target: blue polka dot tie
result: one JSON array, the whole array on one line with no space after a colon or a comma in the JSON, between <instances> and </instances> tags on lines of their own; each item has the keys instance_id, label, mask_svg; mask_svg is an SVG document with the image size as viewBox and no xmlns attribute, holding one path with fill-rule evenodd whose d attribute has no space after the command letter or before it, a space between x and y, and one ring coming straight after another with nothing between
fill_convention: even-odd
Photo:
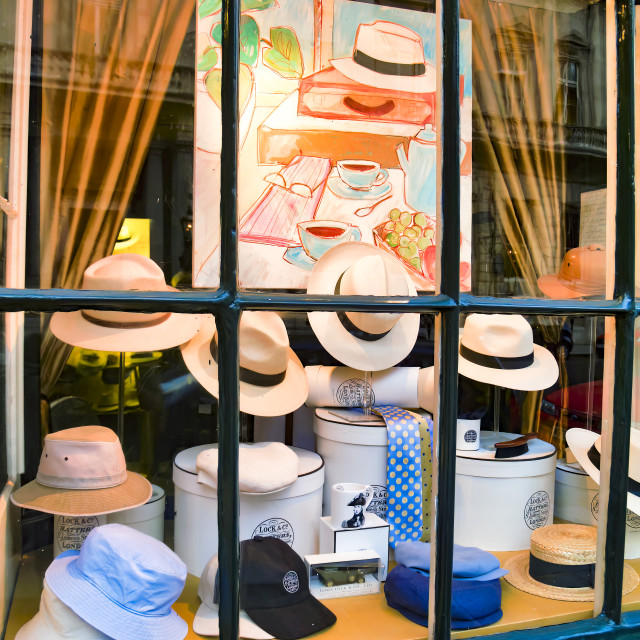
<instances>
[{"instance_id":1,"label":"blue polka dot tie","mask_svg":"<svg viewBox=\"0 0 640 640\"><path fill-rule=\"evenodd\" d=\"M393 549L400 542L412 540L429 541L429 510L432 474L431 467L432 462L431 445L433 424L430 418L426 419L407 410L392 406L377 406L372 409L386 421L388 440L387 465L387 520L390 526L390 544Z\"/></svg>"}]
</instances>

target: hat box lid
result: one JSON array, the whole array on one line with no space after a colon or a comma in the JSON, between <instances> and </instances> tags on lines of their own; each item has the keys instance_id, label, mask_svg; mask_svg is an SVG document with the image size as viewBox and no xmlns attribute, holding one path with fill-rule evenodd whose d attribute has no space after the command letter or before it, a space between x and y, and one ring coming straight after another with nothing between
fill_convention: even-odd
<instances>
[{"instance_id":1,"label":"hat box lid","mask_svg":"<svg viewBox=\"0 0 640 640\"><path fill-rule=\"evenodd\" d=\"M584 470L579 463L567 463L565 458L557 460L556 477L556 481L566 485L572 486L578 488L599 491L599 487Z\"/></svg>"},{"instance_id":2,"label":"hat box lid","mask_svg":"<svg viewBox=\"0 0 640 640\"><path fill-rule=\"evenodd\" d=\"M325 439L343 443L367 446L387 446L387 430L385 420L378 416L372 416L375 420L359 423L352 423L336 414L332 410L319 408L315 412L316 418L313 423L314 432L320 437ZM336 411L344 411L344 409L336 409Z\"/></svg>"},{"instance_id":3,"label":"hat box lid","mask_svg":"<svg viewBox=\"0 0 640 640\"><path fill-rule=\"evenodd\" d=\"M262 494L239 493L242 500L257 500L261 501L286 499L307 494L323 487L324 479L324 462L321 456L314 452L296 447L289 447L298 455L299 463L299 472L298 479L291 485L279 491ZM199 453L205 450L218 447L218 443L201 445L184 450L176 455L173 467L173 480L175 485L188 492L212 498L217 499L217 491L207 485L197 482L196 460Z\"/></svg>"},{"instance_id":4,"label":"hat box lid","mask_svg":"<svg viewBox=\"0 0 640 640\"><path fill-rule=\"evenodd\" d=\"M556 450L554 445L542 440L536 439L528 441L529 452L512 458L500 459L495 458L495 443L518 438L520 434L488 431L480 433L480 448L476 451L456 451L456 473L462 475L503 478L510 477L531 477L554 472L556 467Z\"/></svg>"}]
</instances>

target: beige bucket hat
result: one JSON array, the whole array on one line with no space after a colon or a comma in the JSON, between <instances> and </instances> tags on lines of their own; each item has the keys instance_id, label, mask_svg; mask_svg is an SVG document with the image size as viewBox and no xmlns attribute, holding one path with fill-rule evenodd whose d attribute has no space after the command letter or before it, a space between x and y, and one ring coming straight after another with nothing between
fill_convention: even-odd
<instances>
[{"instance_id":1,"label":"beige bucket hat","mask_svg":"<svg viewBox=\"0 0 640 640\"><path fill-rule=\"evenodd\" d=\"M102 351L131 352L162 350L177 346L191 339L197 332L202 316L173 313L146 313L93 310L87 309L73 312L57 312L53 314L50 327L54 335L62 341L78 347ZM82 289L101 290L176 291L166 284L163 272L157 264L148 258L135 253L122 253L99 260L85 270Z\"/></svg>"},{"instance_id":2,"label":"beige bucket hat","mask_svg":"<svg viewBox=\"0 0 640 640\"><path fill-rule=\"evenodd\" d=\"M459 353L459 374L477 381L511 389L529 391L547 389L557 381L559 373L558 365L551 352L533 342L533 333L530 325L523 316L503 314L470 314L466 319L460 340Z\"/></svg>"},{"instance_id":3,"label":"beige bucket hat","mask_svg":"<svg viewBox=\"0 0 640 640\"><path fill-rule=\"evenodd\" d=\"M145 504L152 495L152 485L141 475L126 470L126 463L120 442L113 430L100 426L82 426L68 429L46 435L36 478L13 493L10 498L16 506L59 515L77 516L105 514L120 511Z\"/></svg>"},{"instance_id":4,"label":"beige bucket hat","mask_svg":"<svg viewBox=\"0 0 640 640\"><path fill-rule=\"evenodd\" d=\"M335 358L347 366L363 371L377 371L393 367L410 353L416 343L421 315L415 313L327 312L310 312L308 316L311 327L323 347ZM309 278L307 294L320 294L396 296L416 296L416 289L409 275L397 260L375 246L360 242L341 244L329 250L317 261Z\"/></svg>"},{"instance_id":5,"label":"beige bucket hat","mask_svg":"<svg viewBox=\"0 0 640 640\"><path fill-rule=\"evenodd\" d=\"M244 311L241 316L239 327L239 346L240 410L251 415L264 416L280 416L294 411L305 402L308 392L308 380L301 362L290 347L285 324L277 313ZM215 397L219 396L218 336L214 317L206 315L199 330L189 343L182 346L182 356L189 370L202 386Z\"/></svg>"},{"instance_id":6,"label":"beige bucket hat","mask_svg":"<svg viewBox=\"0 0 640 640\"><path fill-rule=\"evenodd\" d=\"M557 524L539 528L531 533L531 549L513 556L505 562L504 567L510 572L503 578L516 588L531 594L554 600L585 602L594 600L593 582L595 574L597 527L573 524ZM639 581L638 574L630 565L624 564L623 594L627 594L636 588Z\"/></svg>"}]
</instances>

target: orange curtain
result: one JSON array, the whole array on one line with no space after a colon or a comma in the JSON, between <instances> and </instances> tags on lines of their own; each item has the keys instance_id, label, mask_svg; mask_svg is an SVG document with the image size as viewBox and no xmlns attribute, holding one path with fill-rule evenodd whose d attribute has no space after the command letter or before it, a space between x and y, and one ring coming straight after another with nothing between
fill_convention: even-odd
<instances>
[{"instance_id":1,"label":"orange curtain","mask_svg":"<svg viewBox=\"0 0 640 640\"><path fill-rule=\"evenodd\" d=\"M180 0L120 0L105 2L90 0L47 0L43 5L42 120L41 141L40 220L40 287L80 288L85 267L111 253L141 170L173 69L195 7L195 2ZM42 386L45 394L51 389L66 359L67 349L46 330L42 344Z\"/></svg>"}]
</instances>

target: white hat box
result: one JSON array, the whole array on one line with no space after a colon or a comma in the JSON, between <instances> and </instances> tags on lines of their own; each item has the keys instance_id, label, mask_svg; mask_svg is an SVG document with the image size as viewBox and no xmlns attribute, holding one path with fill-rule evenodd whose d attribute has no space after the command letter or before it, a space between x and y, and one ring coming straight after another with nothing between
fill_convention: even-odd
<instances>
[{"instance_id":1,"label":"white hat box","mask_svg":"<svg viewBox=\"0 0 640 640\"><path fill-rule=\"evenodd\" d=\"M554 446L544 441L536 439L528 441L529 452L513 458L495 459L494 443L517 438L518 434L495 432L481 432L479 451L458 451L456 461L456 484L454 542L461 545L478 547L488 551L512 551L529 549L531 531L553 522L556 451Z\"/></svg>"},{"instance_id":2,"label":"white hat box","mask_svg":"<svg viewBox=\"0 0 640 640\"><path fill-rule=\"evenodd\" d=\"M387 462L387 428L383 419L376 416L371 421L363 423L352 423L340 415L346 410L319 409L315 411L313 427L316 435L316 449L325 461L325 479L323 502L323 515L330 515L331 491L332 485L341 482L352 482L370 485L374 488L374 496L367 510L386 520L387 504L386 470Z\"/></svg>"},{"instance_id":3,"label":"white hat box","mask_svg":"<svg viewBox=\"0 0 640 640\"><path fill-rule=\"evenodd\" d=\"M279 537L287 542L301 556L318 553L318 523L322 509L322 490L325 474L323 459L314 452L292 447L299 458L299 477L292 485L280 491L261 495L240 493L240 540L249 539L258 535ZM175 503L174 550L186 564L189 573L200 576L209 559L218 552L217 492L206 484L197 483L196 459L199 453L218 445L207 444L184 450L176 456L173 467L173 479L175 486Z\"/></svg>"},{"instance_id":4,"label":"white hat box","mask_svg":"<svg viewBox=\"0 0 640 640\"><path fill-rule=\"evenodd\" d=\"M107 522L126 525L153 537L164 543L164 523L165 501L165 492L161 487L152 484L152 495L148 502L140 506L111 514L107 514Z\"/></svg>"},{"instance_id":5,"label":"white hat box","mask_svg":"<svg viewBox=\"0 0 640 640\"><path fill-rule=\"evenodd\" d=\"M598 522L599 504L599 487L582 468L578 463L567 463L564 458L557 461L554 514L557 519L568 522L596 526ZM640 517L627 509L625 540L625 559L632 559L640 557Z\"/></svg>"}]
</instances>

